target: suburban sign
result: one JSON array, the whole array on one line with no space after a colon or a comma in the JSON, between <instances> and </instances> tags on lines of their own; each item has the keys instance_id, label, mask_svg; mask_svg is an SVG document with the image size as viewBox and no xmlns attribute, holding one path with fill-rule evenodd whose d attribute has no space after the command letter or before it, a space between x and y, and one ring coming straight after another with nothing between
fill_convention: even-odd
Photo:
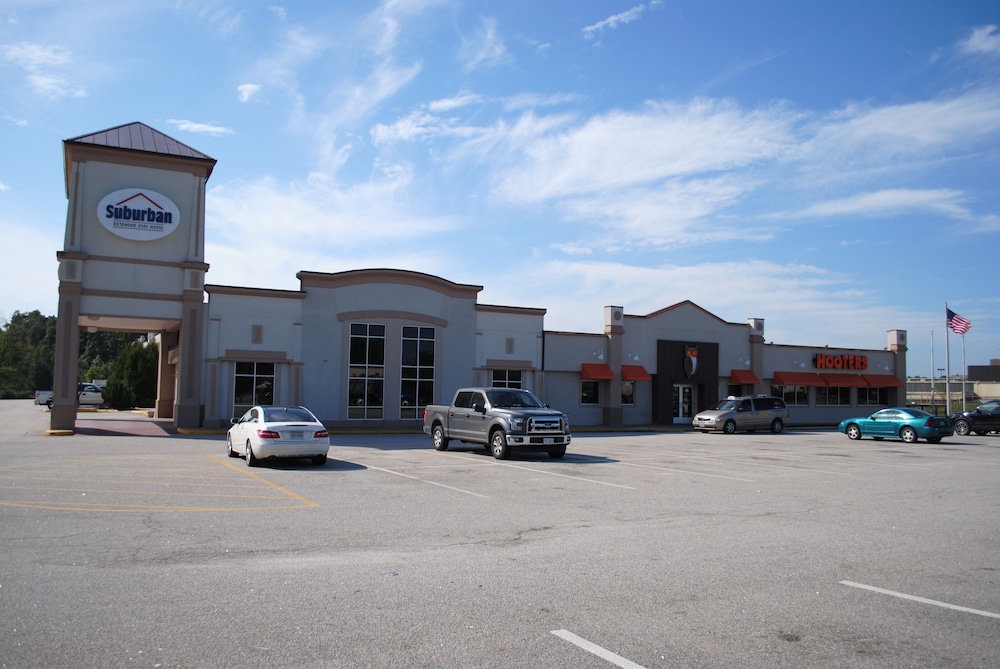
<instances>
[{"instance_id":1,"label":"suburban sign","mask_svg":"<svg viewBox=\"0 0 1000 669\"><path fill-rule=\"evenodd\" d=\"M100 201L97 211L98 217L104 227L117 236L136 241L149 241L162 238L172 233L180 224L180 215L178 207L167 197L149 189L127 188L110 193Z\"/></svg>"}]
</instances>

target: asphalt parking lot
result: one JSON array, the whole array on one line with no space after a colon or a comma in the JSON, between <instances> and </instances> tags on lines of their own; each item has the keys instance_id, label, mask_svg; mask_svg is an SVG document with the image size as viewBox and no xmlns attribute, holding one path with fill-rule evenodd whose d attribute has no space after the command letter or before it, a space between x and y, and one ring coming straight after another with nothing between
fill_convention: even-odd
<instances>
[{"instance_id":1,"label":"asphalt parking lot","mask_svg":"<svg viewBox=\"0 0 1000 669\"><path fill-rule=\"evenodd\" d=\"M937 444L848 439L834 430L790 430L782 434L580 433L562 460L532 453L497 462L481 448L456 444L447 452L435 452L424 435L333 435L329 462L318 468L303 460L248 469L242 460L227 458L223 435L171 435L150 422L127 419L71 436L45 436L49 415L28 401L4 401L0 411L0 667L750 667L1000 667L1000 435L954 437Z\"/></svg>"}]
</instances>

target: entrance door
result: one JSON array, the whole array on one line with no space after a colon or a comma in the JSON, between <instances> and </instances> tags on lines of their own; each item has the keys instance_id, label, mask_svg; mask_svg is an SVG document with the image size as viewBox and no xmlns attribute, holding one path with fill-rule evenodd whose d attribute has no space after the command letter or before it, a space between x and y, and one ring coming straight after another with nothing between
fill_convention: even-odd
<instances>
[{"instance_id":1,"label":"entrance door","mask_svg":"<svg viewBox=\"0 0 1000 669\"><path fill-rule=\"evenodd\" d=\"M694 386L690 385L675 385L673 388L673 422L676 424L692 423L694 412Z\"/></svg>"}]
</instances>

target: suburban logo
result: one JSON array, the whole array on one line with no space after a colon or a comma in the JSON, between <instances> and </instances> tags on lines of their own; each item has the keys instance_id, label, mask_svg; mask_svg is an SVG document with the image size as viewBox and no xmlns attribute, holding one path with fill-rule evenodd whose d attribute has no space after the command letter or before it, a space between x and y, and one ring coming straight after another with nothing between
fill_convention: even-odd
<instances>
[{"instance_id":1,"label":"suburban logo","mask_svg":"<svg viewBox=\"0 0 1000 669\"><path fill-rule=\"evenodd\" d=\"M104 197L99 203L97 213L99 219L104 227L117 236L136 241L149 241L162 238L172 233L180 224L180 215L178 207L167 197L159 193L147 189L129 188L112 192Z\"/></svg>"},{"instance_id":2,"label":"suburban logo","mask_svg":"<svg viewBox=\"0 0 1000 669\"><path fill-rule=\"evenodd\" d=\"M687 377L693 377L697 370L698 356L698 349L697 345L685 345L685 353L684 370Z\"/></svg>"}]
</instances>

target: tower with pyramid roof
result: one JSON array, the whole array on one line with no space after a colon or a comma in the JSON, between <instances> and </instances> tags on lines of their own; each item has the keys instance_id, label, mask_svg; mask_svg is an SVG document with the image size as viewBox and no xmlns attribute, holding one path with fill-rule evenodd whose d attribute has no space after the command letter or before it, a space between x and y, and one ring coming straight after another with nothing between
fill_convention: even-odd
<instances>
[{"instance_id":1,"label":"tower with pyramid roof","mask_svg":"<svg viewBox=\"0 0 1000 669\"><path fill-rule=\"evenodd\" d=\"M204 318L203 293L208 266L204 259L205 223L205 188L216 160L140 122L64 140L64 165L68 206L63 250L58 252L59 296L53 405L50 423L51 431L73 431L75 427L80 329L160 334L159 376L155 411L158 418L171 418L178 428L201 425Z\"/></svg>"}]
</instances>

